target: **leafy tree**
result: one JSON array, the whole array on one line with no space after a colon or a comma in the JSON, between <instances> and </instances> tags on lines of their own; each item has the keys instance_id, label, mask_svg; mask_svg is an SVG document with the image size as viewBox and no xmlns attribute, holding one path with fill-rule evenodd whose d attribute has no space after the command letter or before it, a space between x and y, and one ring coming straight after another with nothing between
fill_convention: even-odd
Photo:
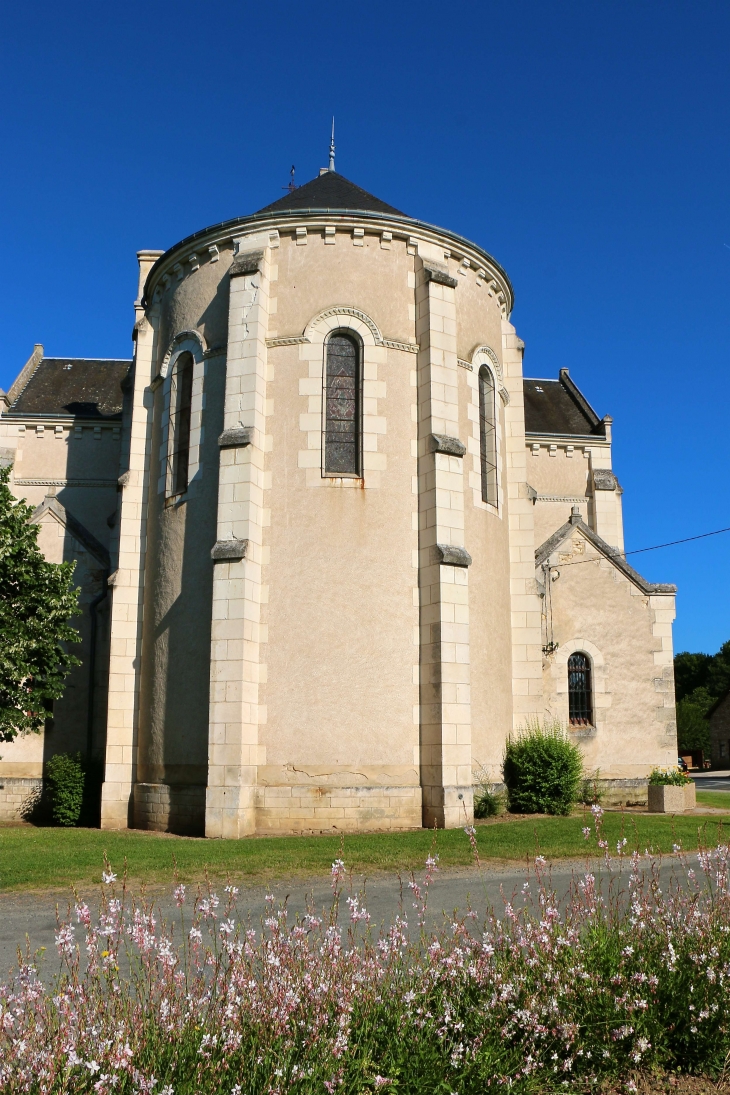
<instances>
[{"instance_id":1,"label":"leafy tree","mask_svg":"<svg viewBox=\"0 0 730 1095\"><path fill-rule=\"evenodd\" d=\"M719 652L713 656L708 675L708 690L713 697L718 698L726 693L730 687L730 639L721 646Z\"/></svg>"},{"instance_id":2,"label":"leafy tree","mask_svg":"<svg viewBox=\"0 0 730 1095\"><path fill-rule=\"evenodd\" d=\"M710 742L709 723L706 716L715 699L709 692L706 687L700 686L677 703L677 718L678 746L681 753L691 753L701 750L708 755L710 751Z\"/></svg>"},{"instance_id":3,"label":"leafy tree","mask_svg":"<svg viewBox=\"0 0 730 1095\"><path fill-rule=\"evenodd\" d=\"M724 643L716 654L681 652L675 656L674 663L678 740L680 752L694 752L702 750L709 755L711 746L707 713L716 700L730 689L730 639Z\"/></svg>"},{"instance_id":4,"label":"leafy tree","mask_svg":"<svg viewBox=\"0 0 730 1095\"><path fill-rule=\"evenodd\" d=\"M79 633L68 623L71 616L79 614L78 600L79 590L71 586L75 563L52 564L45 559L37 544L39 527L28 522L33 510L23 501L16 501L9 488L10 468L0 469L0 741L11 741L17 734L30 731L39 732L44 726L49 702L62 697L66 677L71 668L81 662L66 649L66 644L80 641Z\"/></svg>"},{"instance_id":5,"label":"leafy tree","mask_svg":"<svg viewBox=\"0 0 730 1095\"><path fill-rule=\"evenodd\" d=\"M713 660L713 656L705 653L692 653L685 651L676 655L674 659L675 692L677 703L683 699L699 687L707 687L708 683L710 670Z\"/></svg>"}]
</instances>

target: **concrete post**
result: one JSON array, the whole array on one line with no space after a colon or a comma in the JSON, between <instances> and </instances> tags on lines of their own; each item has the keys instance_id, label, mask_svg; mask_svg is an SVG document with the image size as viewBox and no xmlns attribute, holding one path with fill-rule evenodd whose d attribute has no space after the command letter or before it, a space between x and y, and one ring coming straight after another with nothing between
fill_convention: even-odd
<instances>
[{"instance_id":1,"label":"concrete post","mask_svg":"<svg viewBox=\"0 0 730 1095\"><path fill-rule=\"evenodd\" d=\"M464 505L463 446L458 445L458 406L455 293L457 281L450 276L442 258L425 253L425 245L418 245L421 261L416 284L416 334L420 348L418 358L418 419L419 563L420 615L420 764L423 795L423 826L453 828L473 819L468 588L468 566L471 560L464 546Z\"/></svg>"}]
</instances>

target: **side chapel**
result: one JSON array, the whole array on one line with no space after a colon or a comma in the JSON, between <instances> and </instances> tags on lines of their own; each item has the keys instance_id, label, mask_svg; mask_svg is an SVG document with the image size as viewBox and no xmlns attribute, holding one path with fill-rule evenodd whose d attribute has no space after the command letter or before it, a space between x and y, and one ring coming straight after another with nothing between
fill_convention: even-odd
<instances>
[{"instance_id":1,"label":"side chapel","mask_svg":"<svg viewBox=\"0 0 730 1095\"><path fill-rule=\"evenodd\" d=\"M27 736L1 748L0 814L17 814L42 779L44 761L55 752L80 750L104 762L100 824L226 837L268 833L459 826L472 817L474 780L500 780L504 739L528 720L557 717L581 743L588 771L607 782L611 802L644 802L650 768L676 763L672 636L675 586L649 583L624 560L622 492L611 464L611 418L598 416L565 368L549 379L523 378L523 344L510 321L514 290L492 256L457 234L414 219L354 185L332 168L256 213L196 232L167 251L140 251L132 360L48 358L38 344L8 393L0 395L0 460L12 466L12 490L33 505L42 548L50 560L75 559L83 604L81 658L42 736Z\"/></svg>"}]
</instances>

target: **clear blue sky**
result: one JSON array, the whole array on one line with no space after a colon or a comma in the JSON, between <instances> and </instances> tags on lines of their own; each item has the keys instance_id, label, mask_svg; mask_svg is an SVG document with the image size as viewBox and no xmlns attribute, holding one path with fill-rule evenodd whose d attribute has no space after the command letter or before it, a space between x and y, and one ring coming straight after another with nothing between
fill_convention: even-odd
<instances>
[{"instance_id":1,"label":"clear blue sky","mask_svg":"<svg viewBox=\"0 0 730 1095\"><path fill-rule=\"evenodd\" d=\"M165 248L199 228L255 210L280 196L292 162L302 183L325 164L331 114L337 115L337 170L407 213L457 231L483 245L507 270L517 291L513 321L526 343L526 375L552 377L565 365L599 413L614 416L614 462L623 487L628 550L730 526L728 307L730 295L730 4L700 0L436 2L190 2L35 3L5 7L2 87L2 320L5 333L0 384L7 388L38 340L49 354L111 357L129 355L137 248ZM679 584L675 648L713 652L730 634L730 533L692 544L632 557L647 578Z\"/></svg>"}]
</instances>

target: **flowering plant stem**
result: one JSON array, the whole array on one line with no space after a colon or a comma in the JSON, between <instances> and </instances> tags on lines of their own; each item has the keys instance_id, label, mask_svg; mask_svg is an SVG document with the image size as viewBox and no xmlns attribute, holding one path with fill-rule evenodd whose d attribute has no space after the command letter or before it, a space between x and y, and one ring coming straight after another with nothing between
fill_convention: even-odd
<instances>
[{"instance_id":1,"label":"flowering plant stem","mask_svg":"<svg viewBox=\"0 0 730 1095\"><path fill-rule=\"evenodd\" d=\"M587 866L563 899L554 891L548 863L538 855L521 889L504 897L503 907L451 917L437 933L426 930L427 891L439 867L432 852L423 879L411 878L410 892L416 931L410 931L408 899L392 924L374 929L363 893L353 893L341 858L332 867L333 898L329 916L310 912L295 920L271 898L259 931L237 916L237 888L229 882L222 900L207 883L193 895L177 884L178 925L161 922L152 900L134 900L107 863L99 915L77 898L73 917L59 924L56 940L64 968L49 985L32 953L24 955L13 981L0 987L0 1090L8 1095L264 1095L383 1092L475 1094L508 1086L512 1092L581 1091L606 1079L629 1078L636 1069L675 1068L721 1075L730 1051L730 849L700 851L696 869L678 848L673 882L659 886L659 859L626 854L624 837L613 855L603 835L603 811L594 805L585 843L590 852L603 851L603 867Z\"/></svg>"}]
</instances>

